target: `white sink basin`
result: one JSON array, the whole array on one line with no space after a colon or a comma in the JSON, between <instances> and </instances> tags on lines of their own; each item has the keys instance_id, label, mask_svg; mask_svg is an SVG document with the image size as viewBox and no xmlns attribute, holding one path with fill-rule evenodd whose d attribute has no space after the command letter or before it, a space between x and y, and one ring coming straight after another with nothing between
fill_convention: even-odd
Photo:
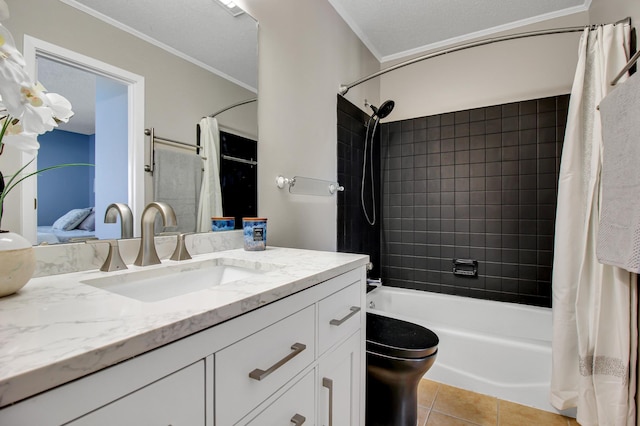
<instances>
[{"instance_id":1,"label":"white sink basin","mask_svg":"<svg viewBox=\"0 0 640 426\"><path fill-rule=\"evenodd\" d=\"M221 285L230 283L277 269L277 265L223 258L217 258L194 262L168 265L145 270L126 272L115 275L81 281L82 283L130 298L145 302L154 302Z\"/></svg>"}]
</instances>

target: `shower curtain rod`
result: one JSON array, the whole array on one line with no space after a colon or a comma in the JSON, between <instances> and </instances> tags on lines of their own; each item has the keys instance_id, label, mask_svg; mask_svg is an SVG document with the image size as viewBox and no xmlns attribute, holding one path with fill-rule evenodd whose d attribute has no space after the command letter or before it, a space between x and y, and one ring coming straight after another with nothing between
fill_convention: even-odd
<instances>
[{"instance_id":1,"label":"shower curtain rod","mask_svg":"<svg viewBox=\"0 0 640 426\"><path fill-rule=\"evenodd\" d=\"M218 115L230 109L234 108L238 106L244 105L250 103L255 102L259 99L257 98L253 98L246 100L232 104L212 114L207 116L208 117L213 118Z\"/></svg>"},{"instance_id":2,"label":"shower curtain rod","mask_svg":"<svg viewBox=\"0 0 640 426\"><path fill-rule=\"evenodd\" d=\"M392 71L399 69L412 64L436 57L459 51L504 41L543 35L547 35L577 32L581 32L588 28L594 28L598 25L586 25L588 26L571 27L543 30L532 31L496 37L467 43L453 47L444 49L417 57L400 63L379 71L348 84L339 86L339 95L345 95L351 88ZM627 17L614 24L631 23L631 18Z\"/></svg>"}]
</instances>

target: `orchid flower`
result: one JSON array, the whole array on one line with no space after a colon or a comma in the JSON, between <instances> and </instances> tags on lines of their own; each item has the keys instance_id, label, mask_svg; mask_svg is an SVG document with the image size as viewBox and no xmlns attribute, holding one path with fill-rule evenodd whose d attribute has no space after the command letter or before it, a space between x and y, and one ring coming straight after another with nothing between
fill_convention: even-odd
<instances>
[{"instance_id":1,"label":"orchid flower","mask_svg":"<svg viewBox=\"0 0 640 426\"><path fill-rule=\"evenodd\" d=\"M3 131L0 135L0 145L7 145L28 153L34 156L36 155L39 148L39 144L37 140L37 134L33 133L25 132L19 121L12 119L8 116L0 119L0 126L2 126Z\"/></svg>"},{"instance_id":2,"label":"orchid flower","mask_svg":"<svg viewBox=\"0 0 640 426\"><path fill-rule=\"evenodd\" d=\"M25 69L25 62L20 52L16 49L14 40L10 33L4 26L0 25L0 96L5 106L11 115L18 117L22 115L23 103L22 86L30 83L30 79Z\"/></svg>"},{"instance_id":3,"label":"orchid flower","mask_svg":"<svg viewBox=\"0 0 640 426\"><path fill-rule=\"evenodd\" d=\"M39 82L33 83L26 72L24 59L16 48L12 35L4 26L0 25L0 100L10 116L21 121L25 132L29 134L41 134L52 130L56 127L58 122L66 122L73 114L70 103L63 97L54 93L46 93L46 89ZM0 3L0 14L2 10L2 3Z\"/></svg>"}]
</instances>

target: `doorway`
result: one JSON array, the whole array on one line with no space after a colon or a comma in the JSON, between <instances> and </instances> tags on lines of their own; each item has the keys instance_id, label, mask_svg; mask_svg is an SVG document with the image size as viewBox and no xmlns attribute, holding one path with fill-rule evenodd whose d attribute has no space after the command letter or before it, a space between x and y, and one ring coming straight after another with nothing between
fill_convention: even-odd
<instances>
[{"instance_id":1,"label":"doorway","mask_svg":"<svg viewBox=\"0 0 640 426\"><path fill-rule=\"evenodd\" d=\"M104 217L105 208L112 202L127 202L136 218L143 207L144 197L144 77L35 38L25 35L24 48L24 55L28 71L35 80L38 76L38 62L54 63L61 67L69 67L87 77L96 81L94 98L96 110L95 179L96 234L101 238L118 238L117 227L106 227L99 218ZM37 244L37 179L24 180L25 185L21 185L21 197L22 235L29 239L33 244ZM22 165L31 160L28 155L22 154ZM27 167L32 171L37 170L36 160ZM139 224L134 222L134 235L139 235ZM113 141L121 141L122 146L114 149Z\"/></svg>"}]
</instances>

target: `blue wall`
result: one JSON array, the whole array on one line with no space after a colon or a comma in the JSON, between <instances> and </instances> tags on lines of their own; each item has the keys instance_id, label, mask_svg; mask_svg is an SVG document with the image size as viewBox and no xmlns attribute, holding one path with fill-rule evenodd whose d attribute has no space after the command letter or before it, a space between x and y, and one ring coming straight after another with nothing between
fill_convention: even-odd
<instances>
[{"instance_id":1,"label":"blue wall","mask_svg":"<svg viewBox=\"0 0 640 426\"><path fill-rule=\"evenodd\" d=\"M77 167L68 167L47 171L38 175L38 225L52 225L54 221L71 209L89 207L94 205L93 183L94 175L94 167L79 166ZM37 159L38 169L65 163L94 163L94 137L55 129L42 135L38 139L40 146Z\"/></svg>"}]
</instances>

